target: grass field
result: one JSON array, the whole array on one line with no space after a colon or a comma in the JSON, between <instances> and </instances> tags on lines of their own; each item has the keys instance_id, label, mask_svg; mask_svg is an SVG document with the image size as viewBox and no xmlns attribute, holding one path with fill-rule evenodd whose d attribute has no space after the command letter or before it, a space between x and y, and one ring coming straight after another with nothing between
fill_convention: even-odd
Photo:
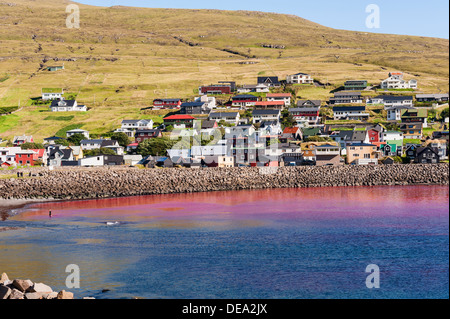
<instances>
[{"instance_id":1,"label":"grass field","mask_svg":"<svg viewBox=\"0 0 450 319\"><path fill-rule=\"evenodd\" d=\"M375 34L331 29L296 16L244 11L188 10L113 7L109 8L80 5L81 21L80 29L67 29L65 7L71 1L57 0L9 0L13 6L1 5L0 52L0 107L24 107L14 115L0 116L0 137L7 139L23 134L33 135L36 141L61 133L68 127L81 124L93 134L101 134L117 128L123 119L135 119L150 118L161 124L164 114L140 110L151 105L154 98L176 98L191 99L196 96L195 91L200 85L215 83L222 80L235 81L239 84L255 84L257 75L275 75L283 79L289 74L300 72L308 73L321 82L332 84L326 88L310 86L294 86L297 96L302 99L320 99L324 101L332 95L330 91L343 85L347 79L366 79L370 83L377 83L386 78L389 71L404 71L406 80L418 78L420 91L427 93L448 92L449 40L432 38ZM40 97L42 88L61 88L69 95L76 95L79 103L89 106L89 112L56 114L49 112L47 107L32 105L32 98ZM286 45L286 50L262 48L263 43ZM65 70L53 72L45 71L46 66L65 65ZM174 38L176 37L199 45L189 46ZM222 51L224 49L238 52L242 55ZM256 56L248 60L243 55ZM241 64L249 61L255 64Z\"/></svg>"}]
</instances>

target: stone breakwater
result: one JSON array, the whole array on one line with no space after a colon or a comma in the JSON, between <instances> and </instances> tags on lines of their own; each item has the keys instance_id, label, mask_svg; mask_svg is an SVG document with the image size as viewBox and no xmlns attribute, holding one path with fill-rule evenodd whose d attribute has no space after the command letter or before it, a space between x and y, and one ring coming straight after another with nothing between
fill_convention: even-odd
<instances>
[{"instance_id":1,"label":"stone breakwater","mask_svg":"<svg viewBox=\"0 0 450 319\"><path fill-rule=\"evenodd\" d=\"M356 186L434 184L449 185L449 164L411 164L407 165L349 166L264 168L222 168L188 169L175 168L169 169L105 168L79 169L62 169L53 171L42 169L35 172L34 176L26 178L13 178L0 180L0 199L39 199L62 200L88 199L144 195L254 189L301 187Z\"/></svg>"}]
</instances>

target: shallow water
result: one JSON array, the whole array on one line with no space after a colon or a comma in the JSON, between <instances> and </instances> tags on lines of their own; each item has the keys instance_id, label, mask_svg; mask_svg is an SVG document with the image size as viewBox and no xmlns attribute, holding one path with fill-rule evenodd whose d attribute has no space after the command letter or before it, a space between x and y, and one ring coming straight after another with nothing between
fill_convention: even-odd
<instances>
[{"instance_id":1,"label":"shallow water","mask_svg":"<svg viewBox=\"0 0 450 319\"><path fill-rule=\"evenodd\" d=\"M31 204L6 221L0 223L0 227L21 227L20 230L0 232L0 272L7 272L10 278L27 278L50 285L56 290L65 289L74 292L76 297L91 296L99 298L317 298L449 298L449 189L445 186L398 186L394 187L354 187L295 189L279 189L147 196L98 200ZM364 271L369 263L380 266L380 289L367 289L365 282L368 274ZM71 263L80 267L80 289L66 289L66 267Z\"/></svg>"}]
</instances>

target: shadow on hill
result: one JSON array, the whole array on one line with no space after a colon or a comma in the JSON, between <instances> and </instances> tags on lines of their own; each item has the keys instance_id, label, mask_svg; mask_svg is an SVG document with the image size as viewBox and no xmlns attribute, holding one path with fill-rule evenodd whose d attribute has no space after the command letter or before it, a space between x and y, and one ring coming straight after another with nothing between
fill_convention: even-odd
<instances>
[{"instance_id":1,"label":"shadow on hill","mask_svg":"<svg viewBox=\"0 0 450 319\"><path fill-rule=\"evenodd\" d=\"M346 89L344 88L346 87L342 86L340 87L339 87L335 89L330 91L330 93L335 93L340 91L344 91Z\"/></svg>"}]
</instances>

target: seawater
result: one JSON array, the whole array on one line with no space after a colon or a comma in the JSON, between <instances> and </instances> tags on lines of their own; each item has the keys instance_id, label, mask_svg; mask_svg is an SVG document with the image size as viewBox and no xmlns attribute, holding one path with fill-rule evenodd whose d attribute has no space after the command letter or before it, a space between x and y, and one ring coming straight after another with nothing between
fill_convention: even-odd
<instances>
[{"instance_id":1,"label":"seawater","mask_svg":"<svg viewBox=\"0 0 450 319\"><path fill-rule=\"evenodd\" d=\"M0 223L1 227L20 227L20 230L0 232L0 272L6 272L10 278L22 278L45 283L57 290L65 289L74 292L76 298L88 296L99 298L171 298L194 299L225 298L247 299L378 298L449 298L449 188L445 186L385 186L379 187L296 188L164 195L35 204L28 205L6 221ZM366 288L366 268L371 263L380 267L380 289ZM66 267L73 264L80 268L80 288L68 289L66 285Z\"/></svg>"}]
</instances>

